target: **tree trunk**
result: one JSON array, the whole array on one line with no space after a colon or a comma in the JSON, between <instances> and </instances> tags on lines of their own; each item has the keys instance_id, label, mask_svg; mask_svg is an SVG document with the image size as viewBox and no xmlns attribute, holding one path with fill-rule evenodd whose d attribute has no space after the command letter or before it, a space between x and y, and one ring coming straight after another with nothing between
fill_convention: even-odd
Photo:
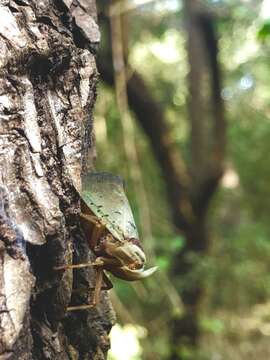
<instances>
[{"instance_id":1,"label":"tree trunk","mask_svg":"<svg viewBox=\"0 0 270 360\"><path fill-rule=\"evenodd\" d=\"M75 262L89 261L91 256L79 224L80 205L74 187L80 188L80 174L92 168L95 155L92 127L92 111L95 100L97 75L95 60L95 49L99 42L99 32L96 22L95 1L47 0L42 1L22 0L0 0L0 79L1 83L0 106L0 306L0 359L73 359L105 359L109 346L108 333L114 321L114 316L110 302L105 291L100 306L88 311L66 312L67 304L87 303L87 290L95 281L94 272L90 269L60 272L53 271L54 266Z\"/></svg>"},{"instance_id":2,"label":"tree trunk","mask_svg":"<svg viewBox=\"0 0 270 360\"><path fill-rule=\"evenodd\" d=\"M180 316L176 315L172 317L172 322L170 330L171 352L169 359L172 360L181 360L186 359L186 350L190 354L188 359L192 360L196 360L197 358L196 350L198 346L200 337L200 331L199 320L201 308L201 303L204 292L205 279L197 274L196 279L194 277L190 276L194 270L197 264L197 260L195 263L190 259L190 255L196 255L197 259L204 256L207 252L209 248L209 236L207 230L206 219L204 215L203 217L197 219L187 232L185 232L186 243L184 249L180 252L176 254L172 264L172 274L175 279L178 278L184 279L185 283L184 288L180 291L185 309L184 314Z\"/></svg>"},{"instance_id":3,"label":"tree trunk","mask_svg":"<svg viewBox=\"0 0 270 360\"><path fill-rule=\"evenodd\" d=\"M223 172L223 166L225 154L225 123L223 103L221 96L221 84L218 60L218 45L212 17L201 5L200 1L194 0L184 0L188 40L187 49L189 60L189 115L191 127L191 155L192 159L190 169L191 177L190 192L190 201L193 212L193 218L186 229L183 229L186 240L185 247L175 254L172 266L172 277L177 278L188 279L181 293L185 309L184 317L174 318L171 330L171 353L170 360L181 360L186 359L185 351L189 352L189 359L196 360L198 356L196 350L200 337L200 329L199 320L201 303L205 290L205 279L201 276L193 277L197 262L191 261L190 256L194 255L199 259L208 253L209 247L209 237L207 229L207 218L210 202L217 188Z\"/></svg>"}]
</instances>

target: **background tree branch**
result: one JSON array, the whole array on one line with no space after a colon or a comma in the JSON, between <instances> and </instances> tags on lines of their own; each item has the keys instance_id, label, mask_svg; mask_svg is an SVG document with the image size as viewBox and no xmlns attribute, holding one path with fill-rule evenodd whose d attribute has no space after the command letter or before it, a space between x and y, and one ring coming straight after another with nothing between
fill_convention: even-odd
<instances>
[{"instance_id":1,"label":"background tree branch","mask_svg":"<svg viewBox=\"0 0 270 360\"><path fill-rule=\"evenodd\" d=\"M217 41L213 23L213 17L199 7L197 1L185 1L185 12L187 19L187 48L190 70L188 79L189 89L189 114L191 133L191 141L190 152L192 160L191 167L186 164L179 149L173 143L164 110L154 97L141 76L127 64L128 53L126 56L127 90L128 103L138 122L149 139L153 152L162 172L166 185L167 193L175 227L184 234L186 243L183 248L175 252L171 266L171 274L174 280L187 278L194 269L194 265L190 259L190 255L203 256L209 250L209 237L207 229L207 214L210 201L217 187L223 172L223 165L225 149L225 125L223 103L221 97L221 84L219 70ZM199 279L180 292L186 308L184 316L178 316L171 318L171 360L181 359L181 346L196 346L199 338L199 325L198 321L199 309L204 290L203 279ZM106 10L100 14L105 40L105 47L98 57L98 66L102 80L110 86L114 86L114 73L112 65L111 47L109 42L110 32Z\"/></svg>"}]
</instances>

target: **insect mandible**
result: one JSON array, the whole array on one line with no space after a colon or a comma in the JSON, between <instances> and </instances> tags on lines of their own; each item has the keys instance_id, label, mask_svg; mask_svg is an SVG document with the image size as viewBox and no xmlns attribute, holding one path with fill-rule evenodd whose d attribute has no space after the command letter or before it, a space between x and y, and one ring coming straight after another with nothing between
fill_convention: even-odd
<instances>
[{"instance_id":1,"label":"insect mandible","mask_svg":"<svg viewBox=\"0 0 270 360\"><path fill-rule=\"evenodd\" d=\"M153 267L147 270L144 269L146 258L139 240L137 229L129 203L124 190L124 183L121 177L107 173L101 173L98 172L85 174L82 178L82 191L79 192L81 197L81 218L82 226L88 238L88 245L97 257L95 261L91 263L59 266L54 270L61 270L91 266L95 267L96 271L96 282L91 303L86 305L72 306L67 308L68 311L88 309L98 304L103 281L105 282L107 290L112 287L110 280L105 275L103 270L108 271L118 278L129 281L139 280L148 277L156 271L157 267Z\"/></svg>"}]
</instances>

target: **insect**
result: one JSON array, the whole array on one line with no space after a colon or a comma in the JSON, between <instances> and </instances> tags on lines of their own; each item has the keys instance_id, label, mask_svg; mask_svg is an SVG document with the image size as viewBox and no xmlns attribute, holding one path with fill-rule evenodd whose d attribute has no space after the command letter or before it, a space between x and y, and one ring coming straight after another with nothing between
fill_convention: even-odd
<instances>
[{"instance_id":1,"label":"insect","mask_svg":"<svg viewBox=\"0 0 270 360\"><path fill-rule=\"evenodd\" d=\"M146 258L143 250L140 244L137 229L129 203L124 190L124 184L121 177L107 173L100 173L89 173L82 177L81 206L81 221L83 229L87 235L89 247L97 257L95 261L91 263L59 266L54 269L59 270L92 266L96 268L96 282L94 292L91 303L86 305L68 307L67 311L80 310L90 308L98 304L103 281L106 285L106 289L112 288L112 284L105 274L103 270L108 271L118 278L129 281L139 280L148 277L156 271L157 267L153 267L147 270L144 269Z\"/></svg>"}]
</instances>

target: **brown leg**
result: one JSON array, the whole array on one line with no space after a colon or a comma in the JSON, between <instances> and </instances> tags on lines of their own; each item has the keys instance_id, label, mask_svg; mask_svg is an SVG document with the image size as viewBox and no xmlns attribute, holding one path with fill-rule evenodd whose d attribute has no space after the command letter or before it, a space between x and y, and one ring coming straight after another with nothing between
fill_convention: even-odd
<instances>
[{"instance_id":1,"label":"brown leg","mask_svg":"<svg viewBox=\"0 0 270 360\"><path fill-rule=\"evenodd\" d=\"M59 270L74 269L88 267L94 266L92 267L99 266L103 266L104 264L102 258L95 258L97 259L93 262L89 263L73 264L75 265L69 264L56 267L54 267L54 270L58 271Z\"/></svg>"},{"instance_id":2,"label":"brown leg","mask_svg":"<svg viewBox=\"0 0 270 360\"><path fill-rule=\"evenodd\" d=\"M97 217L93 215L82 213L80 213L80 217L89 222L93 224L99 223L99 221Z\"/></svg>"},{"instance_id":3,"label":"brown leg","mask_svg":"<svg viewBox=\"0 0 270 360\"><path fill-rule=\"evenodd\" d=\"M91 237L89 240L89 244L90 248L94 249L94 248L97 244L98 240L104 231L105 230L105 226L103 225L97 217L92 215L82 213L81 212L80 217L89 222L95 225L91 235Z\"/></svg>"},{"instance_id":4,"label":"brown leg","mask_svg":"<svg viewBox=\"0 0 270 360\"><path fill-rule=\"evenodd\" d=\"M91 237L89 241L89 245L94 248L96 245L98 240L105 228L106 227L102 224L98 222L97 217L87 214L81 213L80 216L86 220L94 224L95 224L94 228L92 232ZM98 258L94 263L90 263L74 264L75 265L70 264L54 267L54 270L58 271L61 270L71 269L82 268L90 266L99 266L103 265L99 262L97 263Z\"/></svg>"},{"instance_id":5,"label":"brown leg","mask_svg":"<svg viewBox=\"0 0 270 360\"><path fill-rule=\"evenodd\" d=\"M103 268L98 268L97 270L96 283L94 292L92 302L95 307L100 301L100 294L102 286L103 274Z\"/></svg>"},{"instance_id":6,"label":"brown leg","mask_svg":"<svg viewBox=\"0 0 270 360\"><path fill-rule=\"evenodd\" d=\"M86 305L72 306L68 307L67 310L68 311L86 310L94 307L99 304L100 298L100 294L101 290L107 290L112 289L113 285L110 280L106 275L103 270L103 267L101 267L97 269L96 282L94 290L94 294L91 303ZM113 262L113 259L104 259L106 263L110 263ZM102 286L102 280L104 281L105 285L106 286Z\"/></svg>"},{"instance_id":7,"label":"brown leg","mask_svg":"<svg viewBox=\"0 0 270 360\"><path fill-rule=\"evenodd\" d=\"M92 249L94 249L96 246L101 236L105 229L105 226L101 224L96 224L92 232L91 237L89 240L89 247Z\"/></svg>"},{"instance_id":8,"label":"brown leg","mask_svg":"<svg viewBox=\"0 0 270 360\"><path fill-rule=\"evenodd\" d=\"M101 288L101 290L109 290L113 288L113 284L112 283L106 274L103 271L103 281L104 285ZM85 287L83 291L82 289L73 290L73 292L82 293L80 292L85 291ZM88 289L93 290L95 289L95 287L91 287Z\"/></svg>"},{"instance_id":9,"label":"brown leg","mask_svg":"<svg viewBox=\"0 0 270 360\"><path fill-rule=\"evenodd\" d=\"M67 311L71 311L86 310L94 307L94 305L93 304L89 304L87 305L73 306L67 307Z\"/></svg>"},{"instance_id":10,"label":"brown leg","mask_svg":"<svg viewBox=\"0 0 270 360\"><path fill-rule=\"evenodd\" d=\"M103 268L101 267L99 267L96 272L96 282L93 297L90 304L86 305L82 305L76 306L67 307L67 311L71 311L84 310L95 307L95 306L99 304L100 298L100 294L102 287L103 272Z\"/></svg>"}]
</instances>

